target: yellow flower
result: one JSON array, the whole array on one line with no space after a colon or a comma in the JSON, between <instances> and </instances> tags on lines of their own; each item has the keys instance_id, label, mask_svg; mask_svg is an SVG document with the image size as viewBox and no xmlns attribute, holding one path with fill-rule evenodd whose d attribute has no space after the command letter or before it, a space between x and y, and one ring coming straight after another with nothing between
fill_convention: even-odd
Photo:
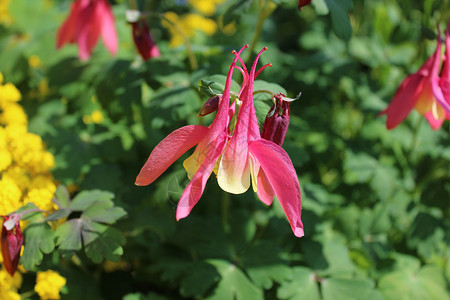
<instances>
[{"instance_id":1,"label":"yellow flower","mask_svg":"<svg viewBox=\"0 0 450 300\"><path fill-rule=\"evenodd\" d=\"M15 210L16 210L22 206L21 199L22 194L20 189L15 183L15 182L8 178L2 178L0 181L0 215L6 215Z\"/></svg>"},{"instance_id":2,"label":"yellow flower","mask_svg":"<svg viewBox=\"0 0 450 300\"><path fill-rule=\"evenodd\" d=\"M86 115L82 117L84 118L82 119L85 124L95 123L98 124L102 123L104 119L104 117L101 111L99 110L95 110L90 115Z\"/></svg>"},{"instance_id":3,"label":"yellow flower","mask_svg":"<svg viewBox=\"0 0 450 300\"><path fill-rule=\"evenodd\" d=\"M3 85L0 85L0 102L16 102L20 100L21 99L21 95L18 89L11 83L7 83Z\"/></svg>"},{"instance_id":4,"label":"yellow flower","mask_svg":"<svg viewBox=\"0 0 450 300\"><path fill-rule=\"evenodd\" d=\"M30 183L28 192L24 200L24 204L30 202L35 204L39 208L43 210L50 211L54 209L55 205L52 201L53 196L56 190L56 186L53 182L52 177L40 175L33 178Z\"/></svg>"},{"instance_id":5,"label":"yellow flower","mask_svg":"<svg viewBox=\"0 0 450 300\"><path fill-rule=\"evenodd\" d=\"M20 296L17 292L17 290L20 286L22 281L22 277L20 273L16 272L13 277L10 276L4 268L3 267L0 271L0 299L16 300L20 300L21 298Z\"/></svg>"},{"instance_id":6,"label":"yellow flower","mask_svg":"<svg viewBox=\"0 0 450 300\"><path fill-rule=\"evenodd\" d=\"M28 60L28 63L30 67L34 68L38 68L42 66L42 62L39 57L40 56L35 55L31 55Z\"/></svg>"},{"instance_id":7,"label":"yellow flower","mask_svg":"<svg viewBox=\"0 0 450 300\"><path fill-rule=\"evenodd\" d=\"M42 272L38 272L37 275L36 284L34 288L35 292L39 295L41 300L54 299L60 299L60 292L61 288L65 286L67 280L56 272L51 270Z\"/></svg>"},{"instance_id":8,"label":"yellow flower","mask_svg":"<svg viewBox=\"0 0 450 300\"><path fill-rule=\"evenodd\" d=\"M10 0L0 0L0 23L7 25L9 25L12 23L12 19L10 14L9 11L9 6Z\"/></svg>"},{"instance_id":9,"label":"yellow flower","mask_svg":"<svg viewBox=\"0 0 450 300\"><path fill-rule=\"evenodd\" d=\"M181 16L181 17L176 14L172 12L166 12L164 15L168 21L164 20L162 23L163 26L169 29L172 37L170 43L172 47L178 46L184 43L184 39L183 35L187 38L193 37L197 32L202 32L208 35L213 35L217 30L217 24L213 20L206 18L201 15L197 14L189 14ZM182 33L181 35L180 30Z\"/></svg>"},{"instance_id":10,"label":"yellow flower","mask_svg":"<svg viewBox=\"0 0 450 300\"><path fill-rule=\"evenodd\" d=\"M216 10L216 6L224 1L225 0L189 0L189 4L197 10L205 15L210 15L214 14Z\"/></svg>"},{"instance_id":11,"label":"yellow flower","mask_svg":"<svg viewBox=\"0 0 450 300\"><path fill-rule=\"evenodd\" d=\"M11 163L12 162L12 158L8 150L4 148L0 148L0 172L4 171Z\"/></svg>"},{"instance_id":12,"label":"yellow flower","mask_svg":"<svg viewBox=\"0 0 450 300\"><path fill-rule=\"evenodd\" d=\"M3 102L3 104L0 100L0 110L2 110L2 113L0 115L0 124L6 125L19 124L26 125L27 123L27 117L24 110L23 109L19 104L12 102L7 103Z\"/></svg>"}]
</instances>

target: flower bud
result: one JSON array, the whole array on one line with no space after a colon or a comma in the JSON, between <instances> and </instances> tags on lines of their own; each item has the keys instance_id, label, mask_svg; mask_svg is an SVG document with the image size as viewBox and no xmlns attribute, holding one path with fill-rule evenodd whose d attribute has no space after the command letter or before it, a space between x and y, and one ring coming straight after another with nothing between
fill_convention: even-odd
<instances>
[{"instance_id":1,"label":"flower bud","mask_svg":"<svg viewBox=\"0 0 450 300\"><path fill-rule=\"evenodd\" d=\"M283 144L289 124L290 119L289 102L283 100L284 96L281 92L280 94L274 95L274 104L268 113L265 119L262 130L261 137L267 140L269 140L281 146Z\"/></svg>"},{"instance_id":2,"label":"flower bud","mask_svg":"<svg viewBox=\"0 0 450 300\"><path fill-rule=\"evenodd\" d=\"M301 9L301 8L305 6L310 4L311 2L311 0L299 0L298 3L298 7L300 11Z\"/></svg>"},{"instance_id":3,"label":"flower bud","mask_svg":"<svg viewBox=\"0 0 450 300\"><path fill-rule=\"evenodd\" d=\"M132 33L134 42L141 56L144 60L148 60L154 57L160 57L160 52L150 32L145 20L140 19L140 20L131 23L132 29Z\"/></svg>"},{"instance_id":4,"label":"flower bud","mask_svg":"<svg viewBox=\"0 0 450 300\"><path fill-rule=\"evenodd\" d=\"M218 94L208 99L202 107L198 115L198 117L205 116L217 110L219 105L219 102L222 97L222 95Z\"/></svg>"},{"instance_id":5,"label":"flower bud","mask_svg":"<svg viewBox=\"0 0 450 300\"><path fill-rule=\"evenodd\" d=\"M14 213L10 216L4 216L4 220L2 225L1 242L1 251L3 259L3 264L8 273L13 276L18 266L20 256L20 252L23 241L23 236L20 228L19 217L18 219ZM7 221L12 220L9 222Z\"/></svg>"}]
</instances>

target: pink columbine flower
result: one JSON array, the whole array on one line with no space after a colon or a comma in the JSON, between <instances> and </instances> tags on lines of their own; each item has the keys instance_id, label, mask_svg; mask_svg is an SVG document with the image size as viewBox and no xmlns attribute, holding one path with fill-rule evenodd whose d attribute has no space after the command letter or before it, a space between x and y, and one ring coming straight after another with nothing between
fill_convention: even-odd
<instances>
[{"instance_id":1,"label":"pink columbine flower","mask_svg":"<svg viewBox=\"0 0 450 300\"><path fill-rule=\"evenodd\" d=\"M144 60L148 60L154 57L160 57L160 52L150 32L145 20L141 19L135 22L131 22L133 39L136 46L141 56Z\"/></svg>"},{"instance_id":2,"label":"pink columbine flower","mask_svg":"<svg viewBox=\"0 0 450 300\"><path fill-rule=\"evenodd\" d=\"M249 74L239 55L248 46L244 46L238 53L233 52L236 56L230 68L226 82L224 92L219 99L218 111L212 125L208 128L197 125L186 126L174 131L155 147L136 179L136 185L148 185L158 177L179 157L190 148L197 144L196 150L183 164L191 180L184 191L178 204L176 216L178 220L187 216L198 201L202 194L207 180L218 161L217 178L220 187L227 192L238 194L246 192L252 180L253 188L264 203L270 205L276 194L296 236L300 237L304 235L303 226L301 219L301 199L300 188L297 175L290 159L286 152L278 145L271 141L261 138L256 116L253 100L253 87L254 81L261 71L270 64L264 66L256 72L256 66L261 53L268 48L261 50L254 62ZM229 107L231 77L235 68L243 73L244 81L235 101ZM232 117L236 113L235 104L240 104L240 106L234 131L230 131L229 124ZM237 58L242 62L242 68L236 66Z\"/></svg>"},{"instance_id":3,"label":"pink columbine flower","mask_svg":"<svg viewBox=\"0 0 450 300\"><path fill-rule=\"evenodd\" d=\"M60 28L57 35L57 49L68 43L78 44L79 51L79 59L84 60L89 59L94 48L100 36L102 36L103 43L112 55L116 55L118 44L118 40L114 22L114 17L112 13L111 8L107 0L76 0L72 4L70 13L67 19Z\"/></svg>"},{"instance_id":4,"label":"pink columbine flower","mask_svg":"<svg viewBox=\"0 0 450 300\"><path fill-rule=\"evenodd\" d=\"M439 93L443 91L440 86L439 72L441 51L441 47L440 34L438 29L438 41L436 49L432 56L427 60L417 72L406 77L397 90L392 101L386 109L379 114L387 114L387 128L392 129L399 125L408 115L413 108L421 114L425 116L431 127L435 130L439 129L450 111L443 98ZM444 78L443 81L445 81L445 74L443 74Z\"/></svg>"},{"instance_id":5,"label":"pink columbine flower","mask_svg":"<svg viewBox=\"0 0 450 300\"><path fill-rule=\"evenodd\" d=\"M3 259L3 264L8 273L13 276L17 269L19 261L20 256L20 252L23 241L23 236L20 227L19 218L17 214L13 214L9 216L4 216L4 220L2 225L1 240L1 251Z\"/></svg>"}]
</instances>

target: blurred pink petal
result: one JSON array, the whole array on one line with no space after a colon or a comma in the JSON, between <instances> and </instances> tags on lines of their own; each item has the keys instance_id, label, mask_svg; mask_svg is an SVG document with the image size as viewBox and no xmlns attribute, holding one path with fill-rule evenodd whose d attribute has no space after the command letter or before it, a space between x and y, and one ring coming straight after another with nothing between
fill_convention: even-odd
<instances>
[{"instance_id":1,"label":"blurred pink petal","mask_svg":"<svg viewBox=\"0 0 450 300\"><path fill-rule=\"evenodd\" d=\"M145 21L141 19L136 22L131 22L132 29L132 33L134 42L141 56L145 61L154 57L159 57L160 53L158 48L153 38Z\"/></svg>"},{"instance_id":2,"label":"blurred pink petal","mask_svg":"<svg viewBox=\"0 0 450 300\"><path fill-rule=\"evenodd\" d=\"M67 19L61 26L57 34L57 49L68 43L78 44L79 50L79 59L84 60L89 59L94 48L97 43L100 36L109 52L114 56L117 51L118 40L114 22L114 18L109 3L105 0L75 0L71 6L71 10Z\"/></svg>"}]
</instances>

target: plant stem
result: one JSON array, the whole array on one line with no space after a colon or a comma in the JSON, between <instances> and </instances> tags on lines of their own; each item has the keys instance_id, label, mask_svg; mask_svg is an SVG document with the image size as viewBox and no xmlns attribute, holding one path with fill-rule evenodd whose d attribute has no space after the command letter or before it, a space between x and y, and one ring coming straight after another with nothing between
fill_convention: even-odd
<instances>
[{"instance_id":1,"label":"plant stem","mask_svg":"<svg viewBox=\"0 0 450 300\"><path fill-rule=\"evenodd\" d=\"M191 67L192 71L198 69L198 63L196 58L192 49L192 47L188 38L184 33L180 27L175 23L170 20L162 14L157 14L162 20L166 21L169 25L173 27L173 28L183 39L185 43L186 49L188 53L188 57Z\"/></svg>"},{"instance_id":2,"label":"plant stem","mask_svg":"<svg viewBox=\"0 0 450 300\"><path fill-rule=\"evenodd\" d=\"M255 27L253 36L251 41L249 50L248 52L246 61L249 61L261 34L262 28L266 19L267 19L276 7L276 6L273 2L264 0L259 0L258 7L258 18L257 23Z\"/></svg>"}]
</instances>

